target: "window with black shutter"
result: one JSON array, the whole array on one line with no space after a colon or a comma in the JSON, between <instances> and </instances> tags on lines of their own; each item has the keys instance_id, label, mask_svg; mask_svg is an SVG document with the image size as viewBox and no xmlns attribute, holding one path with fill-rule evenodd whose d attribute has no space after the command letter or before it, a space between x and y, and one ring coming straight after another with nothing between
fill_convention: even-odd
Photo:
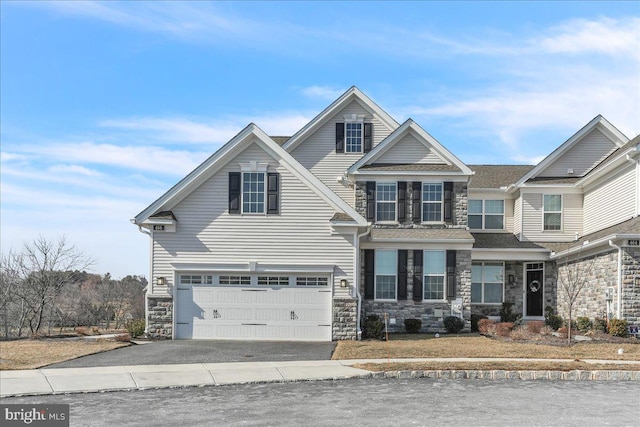
<instances>
[{"instance_id":1,"label":"window with black shutter","mask_svg":"<svg viewBox=\"0 0 640 427\"><path fill-rule=\"evenodd\" d=\"M370 123L364 123L364 133L363 137L364 147L364 153L368 153L372 148L373 143L372 134L372 124Z\"/></svg>"},{"instance_id":2,"label":"window with black shutter","mask_svg":"<svg viewBox=\"0 0 640 427\"><path fill-rule=\"evenodd\" d=\"M422 188L422 182L412 182L412 219L413 223L420 224L422 220L421 198Z\"/></svg>"},{"instance_id":3,"label":"window with black shutter","mask_svg":"<svg viewBox=\"0 0 640 427\"><path fill-rule=\"evenodd\" d=\"M336 153L344 153L344 123L336 123Z\"/></svg>"},{"instance_id":4,"label":"window with black shutter","mask_svg":"<svg viewBox=\"0 0 640 427\"><path fill-rule=\"evenodd\" d=\"M450 223L452 222L453 218L453 182L444 182L443 188L444 190L444 221Z\"/></svg>"},{"instance_id":5,"label":"window with black shutter","mask_svg":"<svg viewBox=\"0 0 640 427\"><path fill-rule=\"evenodd\" d=\"M229 172L229 214L240 214L240 194L241 180L241 176L240 172Z\"/></svg>"},{"instance_id":6,"label":"window with black shutter","mask_svg":"<svg viewBox=\"0 0 640 427\"><path fill-rule=\"evenodd\" d=\"M406 219L406 199L407 183L401 181L397 183L398 192L397 196L398 202L398 222L403 223Z\"/></svg>"},{"instance_id":7,"label":"window with black shutter","mask_svg":"<svg viewBox=\"0 0 640 427\"><path fill-rule=\"evenodd\" d=\"M408 250L398 250L398 271L397 273L398 277L397 300L407 300L407 291L408 269Z\"/></svg>"},{"instance_id":8,"label":"window with black shutter","mask_svg":"<svg viewBox=\"0 0 640 427\"><path fill-rule=\"evenodd\" d=\"M267 214L279 214L279 173L268 173L267 192Z\"/></svg>"},{"instance_id":9,"label":"window with black shutter","mask_svg":"<svg viewBox=\"0 0 640 427\"><path fill-rule=\"evenodd\" d=\"M376 181L368 181L366 184L366 213L368 221L375 221L375 214L376 192Z\"/></svg>"},{"instance_id":10,"label":"window with black shutter","mask_svg":"<svg viewBox=\"0 0 640 427\"><path fill-rule=\"evenodd\" d=\"M451 300L456 298L456 276L455 272L456 268L456 250L447 250L446 253L447 292L447 299Z\"/></svg>"},{"instance_id":11,"label":"window with black shutter","mask_svg":"<svg viewBox=\"0 0 640 427\"><path fill-rule=\"evenodd\" d=\"M365 271L364 278L364 299L374 299L375 273L375 253L373 249L364 249L364 267Z\"/></svg>"},{"instance_id":12,"label":"window with black shutter","mask_svg":"<svg viewBox=\"0 0 640 427\"><path fill-rule=\"evenodd\" d=\"M423 300L423 279L422 275L423 271L423 250L413 250L413 271L414 269L413 278L413 300L418 302Z\"/></svg>"}]
</instances>

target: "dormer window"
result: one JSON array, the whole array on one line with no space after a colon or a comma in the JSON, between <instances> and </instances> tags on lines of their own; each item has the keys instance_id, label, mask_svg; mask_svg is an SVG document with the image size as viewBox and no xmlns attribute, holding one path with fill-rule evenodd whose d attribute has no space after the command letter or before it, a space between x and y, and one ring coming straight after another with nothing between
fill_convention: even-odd
<instances>
[{"instance_id":1,"label":"dormer window","mask_svg":"<svg viewBox=\"0 0 640 427\"><path fill-rule=\"evenodd\" d=\"M345 125L345 141L346 139L345 149L346 153L362 153L362 130L363 124L360 122L346 122Z\"/></svg>"},{"instance_id":2,"label":"dormer window","mask_svg":"<svg viewBox=\"0 0 640 427\"><path fill-rule=\"evenodd\" d=\"M357 115L353 114L344 116L344 122L336 123L336 153L368 153L372 148L372 124L364 122L365 115Z\"/></svg>"}]
</instances>

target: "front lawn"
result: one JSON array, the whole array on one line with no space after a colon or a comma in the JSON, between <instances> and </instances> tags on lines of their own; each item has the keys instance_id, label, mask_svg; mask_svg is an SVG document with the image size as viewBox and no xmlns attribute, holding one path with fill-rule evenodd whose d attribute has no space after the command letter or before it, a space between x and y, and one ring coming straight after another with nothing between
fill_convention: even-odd
<instances>
[{"instance_id":1,"label":"front lawn","mask_svg":"<svg viewBox=\"0 0 640 427\"><path fill-rule=\"evenodd\" d=\"M640 361L640 341L636 343L630 340L626 342L607 343L594 341L577 343L570 346L507 341L480 336L475 334L450 336L444 335L436 339L432 335L420 334L418 335L391 335L389 342L373 340L367 341L339 341L333 355L333 360L356 359L419 358L529 358L552 359L583 359L628 360ZM622 355L618 354L620 347L625 351Z\"/></svg>"}]
</instances>

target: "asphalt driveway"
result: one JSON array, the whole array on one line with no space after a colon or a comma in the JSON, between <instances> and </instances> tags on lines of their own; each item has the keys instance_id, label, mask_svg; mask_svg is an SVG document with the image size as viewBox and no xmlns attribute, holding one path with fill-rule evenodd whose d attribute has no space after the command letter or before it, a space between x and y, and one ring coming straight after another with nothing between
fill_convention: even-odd
<instances>
[{"instance_id":1,"label":"asphalt driveway","mask_svg":"<svg viewBox=\"0 0 640 427\"><path fill-rule=\"evenodd\" d=\"M316 360L330 360L336 345L336 342L290 342L187 340L167 340L163 341L154 341L144 344L140 344L82 357L48 366L48 368L67 368L134 365L179 364L195 363L285 361Z\"/></svg>"}]
</instances>

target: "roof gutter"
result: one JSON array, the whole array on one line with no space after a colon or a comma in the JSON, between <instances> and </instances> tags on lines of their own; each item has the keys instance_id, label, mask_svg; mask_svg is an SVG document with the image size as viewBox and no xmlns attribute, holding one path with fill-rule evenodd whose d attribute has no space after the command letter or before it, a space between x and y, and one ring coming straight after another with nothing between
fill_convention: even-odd
<instances>
[{"instance_id":1,"label":"roof gutter","mask_svg":"<svg viewBox=\"0 0 640 427\"><path fill-rule=\"evenodd\" d=\"M587 249L606 245L615 240L630 239L638 238L638 234L613 234L599 239L592 242L586 241L580 246L573 247L569 249L557 253L552 251L550 258L552 260L562 257L581 252L585 249Z\"/></svg>"},{"instance_id":2,"label":"roof gutter","mask_svg":"<svg viewBox=\"0 0 640 427\"><path fill-rule=\"evenodd\" d=\"M149 317L147 295L153 292L153 256L153 236L151 231L147 230L140 225L138 225L138 230L142 233L148 235L150 238L150 247L151 245L150 256L151 256L149 281L146 287L144 306L145 306L145 323L144 336L148 336L148 321ZM133 219L130 221L135 224L135 220Z\"/></svg>"}]
</instances>

